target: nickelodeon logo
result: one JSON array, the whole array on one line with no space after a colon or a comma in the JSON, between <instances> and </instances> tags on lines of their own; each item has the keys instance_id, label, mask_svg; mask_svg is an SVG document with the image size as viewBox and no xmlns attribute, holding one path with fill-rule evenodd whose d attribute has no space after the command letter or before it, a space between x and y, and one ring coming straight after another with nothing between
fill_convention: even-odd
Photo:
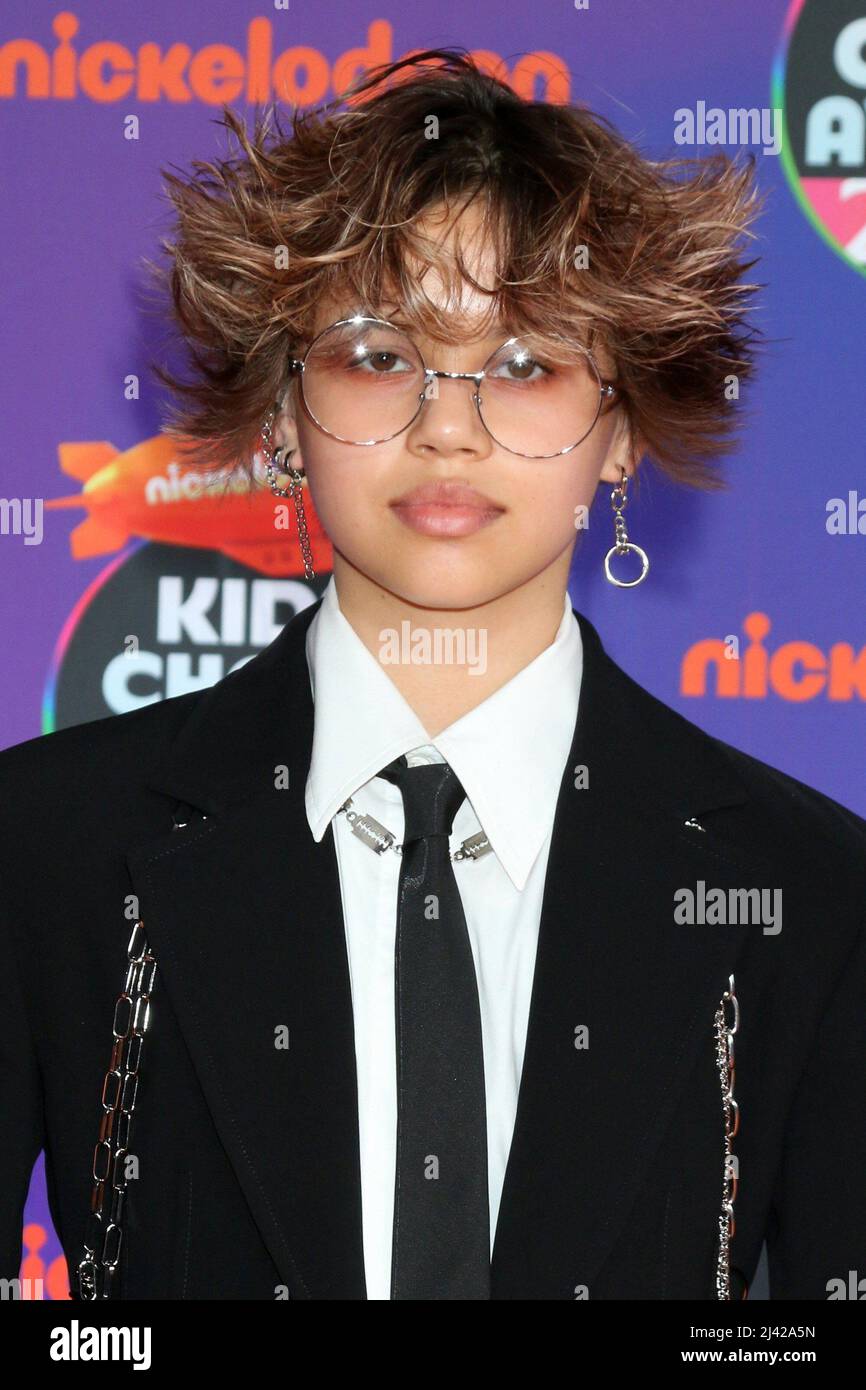
<instances>
[{"instance_id":1,"label":"nickelodeon logo","mask_svg":"<svg viewBox=\"0 0 866 1390\"><path fill-rule=\"evenodd\" d=\"M266 17L253 18L247 27L244 51L224 43L210 43L195 51L186 43L174 42L165 47L147 41L134 49L114 40L98 40L83 46L73 43L81 28L77 14L63 10L53 18L52 27L57 43L52 53L32 38L14 38L0 46L0 97L10 98L22 94L30 100L89 100L106 104L132 98L137 101L187 103L194 99L214 106L242 99L252 103L276 99L301 106L317 104L330 94L338 96L371 67L393 62L393 26L385 19L374 20L368 25L366 46L351 48L330 62L321 50L305 45L290 46L275 54L274 24ZM562 103L569 101L570 73L562 59L544 50L523 53L510 68L499 54L486 49L472 52L479 66L505 80L520 96Z\"/></svg>"},{"instance_id":2,"label":"nickelodeon logo","mask_svg":"<svg viewBox=\"0 0 866 1390\"><path fill-rule=\"evenodd\" d=\"M771 653L763 644L771 628L771 619L764 613L755 611L743 620L743 629L751 642L741 654L737 637L701 640L688 649L682 661L680 690L683 695L699 697L708 694L709 672L714 671L714 687L711 693L722 698L767 699L771 693L791 702L804 702L823 694L832 701L866 700L866 646L858 652L848 643L834 643L826 654L814 644L804 641L788 641Z\"/></svg>"}]
</instances>

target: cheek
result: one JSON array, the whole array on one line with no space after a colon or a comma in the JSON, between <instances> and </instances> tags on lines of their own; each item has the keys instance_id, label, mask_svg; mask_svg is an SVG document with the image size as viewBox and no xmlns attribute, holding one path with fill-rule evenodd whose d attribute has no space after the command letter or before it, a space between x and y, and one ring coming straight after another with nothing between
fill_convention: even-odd
<instances>
[{"instance_id":1,"label":"cheek","mask_svg":"<svg viewBox=\"0 0 866 1390\"><path fill-rule=\"evenodd\" d=\"M603 445L590 448L579 447L571 456L557 460L528 462L523 484L515 493L519 510L521 531L533 530L542 538L562 540L574 533L580 508L590 509L595 497L606 450Z\"/></svg>"},{"instance_id":2,"label":"cheek","mask_svg":"<svg viewBox=\"0 0 866 1390\"><path fill-rule=\"evenodd\" d=\"M363 514L363 488L358 487L347 470L338 468L316 467L308 469L309 491L317 515L328 537L342 548L342 539L346 534L358 532L360 519Z\"/></svg>"},{"instance_id":3,"label":"cheek","mask_svg":"<svg viewBox=\"0 0 866 1390\"><path fill-rule=\"evenodd\" d=\"M330 538L336 542L350 533L359 534L369 529L382 505L382 498L390 495L387 484L389 465L382 457L380 449L363 450L326 440L317 434L315 438L305 439L302 434L299 440L312 501L319 519Z\"/></svg>"}]
</instances>

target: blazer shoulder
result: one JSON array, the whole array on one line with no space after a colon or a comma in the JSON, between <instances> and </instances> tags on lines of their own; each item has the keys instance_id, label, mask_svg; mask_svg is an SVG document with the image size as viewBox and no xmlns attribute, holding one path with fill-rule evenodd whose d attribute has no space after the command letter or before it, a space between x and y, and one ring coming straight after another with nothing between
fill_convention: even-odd
<instances>
[{"instance_id":1,"label":"blazer shoulder","mask_svg":"<svg viewBox=\"0 0 866 1390\"><path fill-rule=\"evenodd\" d=\"M639 693L651 736L677 751L677 760L690 769L704 767L713 762L731 772L760 812L767 842L813 854L821 846L846 858L848 867L866 878L866 819L836 799L777 767L707 732L693 721L646 690L631 678L626 678Z\"/></svg>"},{"instance_id":2,"label":"blazer shoulder","mask_svg":"<svg viewBox=\"0 0 866 1390\"><path fill-rule=\"evenodd\" d=\"M866 865L866 819L836 799L786 772L721 740L713 739L715 746L721 749L756 796L788 817L794 817L811 828L823 827L832 837L835 843L846 845L863 856Z\"/></svg>"},{"instance_id":3,"label":"blazer shoulder","mask_svg":"<svg viewBox=\"0 0 866 1390\"><path fill-rule=\"evenodd\" d=\"M114 781L133 777L139 782L147 774L152 763L162 756L205 692L197 691L156 702L141 709L109 716L34 737L0 751L0 805L13 806L24 801L56 794L67 798L78 785L96 795L101 780Z\"/></svg>"}]
</instances>

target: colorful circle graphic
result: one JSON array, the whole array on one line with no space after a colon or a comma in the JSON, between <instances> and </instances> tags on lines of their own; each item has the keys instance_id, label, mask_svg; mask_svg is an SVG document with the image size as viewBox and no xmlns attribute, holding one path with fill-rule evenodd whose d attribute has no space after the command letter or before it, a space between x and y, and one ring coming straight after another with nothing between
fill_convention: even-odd
<instances>
[{"instance_id":1,"label":"colorful circle graphic","mask_svg":"<svg viewBox=\"0 0 866 1390\"><path fill-rule=\"evenodd\" d=\"M781 44L772 71L772 106L783 111L784 129L782 160L787 178L804 214L822 238L857 272L866 276L866 0L792 0L784 25Z\"/></svg>"}]
</instances>

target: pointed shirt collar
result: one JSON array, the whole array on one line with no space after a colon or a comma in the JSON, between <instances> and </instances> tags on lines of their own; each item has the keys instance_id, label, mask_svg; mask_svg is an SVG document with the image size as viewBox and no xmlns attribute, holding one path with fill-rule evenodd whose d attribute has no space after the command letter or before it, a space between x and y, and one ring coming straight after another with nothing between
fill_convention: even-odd
<instances>
[{"instance_id":1,"label":"pointed shirt collar","mask_svg":"<svg viewBox=\"0 0 866 1390\"><path fill-rule=\"evenodd\" d=\"M574 733L583 667L583 650L579 625L566 592L561 621L554 642L498 690L433 738L342 613L333 575L306 636L306 655L315 710L312 756L305 792L306 815L315 841L320 841L338 808L399 755L421 748L433 748L452 766L492 847L517 890L522 889L553 824L557 800Z\"/></svg>"}]
</instances>

